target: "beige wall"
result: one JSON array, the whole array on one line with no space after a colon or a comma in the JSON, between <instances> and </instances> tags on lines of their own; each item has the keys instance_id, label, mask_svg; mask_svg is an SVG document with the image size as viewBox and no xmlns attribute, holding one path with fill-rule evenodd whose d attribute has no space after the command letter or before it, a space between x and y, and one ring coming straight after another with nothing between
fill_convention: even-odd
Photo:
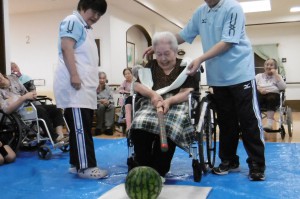
<instances>
[{"instance_id":1,"label":"beige wall","mask_svg":"<svg viewBox=\"0 0 300 199\"><path fill-rule=\"evenodd\" d=\"M9 28L10 26L10 38L9 47L12 60L19 64L23 72L35 79L45 79L46 85L37 88L39 92L52 93L53 75L57 61L57 48L58 26L61 20L72 12L72 10L61 10L59 11L52 11L35 13L10 15ZM123 80L122 70L127 65L126 56L126 31L133 25L138 24L144 27L149 33L151 37L155 31L165 31L165 29L158 27L143 19L137 18L114 7L110 7L108 11L94 27L94 31L95 37L100 39L101 53L101 67L98 69L106 72L111 84L120 84ZM297 58L300 51L300 23L294 23L292 24L283 24L271 25L251 26L247 27L248 36L253 44L258 44L279 43L279 53L281 57L287 58L286 69L288 82L300 82L299 72L300 73L299 62ZM185 49L187 57L194 58L202 54L202 49L199 37L192 45L188 44L181 45L180 48ZM299 85L289 85L287 91L287 98L291 100L294 99L300 99L300 90ZM136 58L141 56L140 48ZM203 78L203 84L206 84L205 78ZM30 38L28 44L28 35Z\"/></svg>"},{"instance_id":2,"label":"beige wall","mask_svg":"<svg viewBox=\"0 0 300 199\"><path fill-rule=\"evenodd\" d=\"M287 82L300 82L300 64L299 59L300 45L300 21L295 23L287 23L266 25L250 26L246 28L249 37L253 45L266 44L271 44L278 43L278 50L280 58L286 58L288 62L284 63L286 75ZM295 85L287 84L287 100L300 100L300 85Z\"/></svg>"}]
</instances>

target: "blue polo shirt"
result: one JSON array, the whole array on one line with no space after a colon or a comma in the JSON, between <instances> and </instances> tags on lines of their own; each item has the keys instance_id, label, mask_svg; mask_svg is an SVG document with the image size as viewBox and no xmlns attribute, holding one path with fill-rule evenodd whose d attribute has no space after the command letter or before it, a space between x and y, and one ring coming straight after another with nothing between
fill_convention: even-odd
<instances>
[{"instance_id":1,"label":"blue polo shirt","mask_svg":"<svg viewBox=\"0 0 300 199\"><path fill-rule=\"evenodd\" d=\"M61 38L66 37L68 37L73 39L76 41L75 45L75 49L82 45L85 41L87 36L85 30L84 30L87 25L86 23L78 12L79 11L74 11L73 14L67 17L61 22L59 32L59 41L58 43L59 55L62 56L61 42Z\"/></svg>"},{"instance_id":2,"label":"blue polo shirt","mask_svg":"<svg viewBox=\"0 0 300 199\"><path fill-rule=\"evenodd\" d=\"M195 12L189 22L179 34L187 43L192 43L198 34L201 38L203 50L205 53L220 41L232 43L232 47L227 51L211 59L206 61L207 84L211 86L228 86L237 84L254 79L255 77L253 51L250 42L246 35L245 28L245 17L242 8L236 0L221 0L215 7L209 8L206 3L200 6Z\"/></svg>"}]
</instances>

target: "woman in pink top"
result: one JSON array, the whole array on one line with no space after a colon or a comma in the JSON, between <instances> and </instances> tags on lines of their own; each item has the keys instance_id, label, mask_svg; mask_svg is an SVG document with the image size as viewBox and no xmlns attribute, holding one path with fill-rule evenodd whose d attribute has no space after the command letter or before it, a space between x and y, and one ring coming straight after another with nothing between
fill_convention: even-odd
<instances>
[{"instance_id":1,"label":"woman in pink top","mask_svg":"<svg viewBox=\"0 0 300 199\"><path fill-rule=\"evenodd\" d=\"M120 94L122 94L122 95L118 102L121 107L121 114L119 118L119 122L121 123L125 120L123 119L126 118L125 121L127 126L130 126L131 121L128 117L129 113L129 110L124 110L126 109L125 102L127 98L131 93L133 91L132 86L133 79L132 72L130 68L125 68L123 71L123 75L125 78L125 79L118 89ZM127 109L131 109L131 105L130 107L127 107ZM131 113L131 110L130 111Z\"/></svg>"},{"instance_id":2,"label":"woman in pink top","mask_svg":"<svg viewBox=\"0 0 300 199\"><path fill-rule=\"evenodd\" d=\"M132 82L133 78L131 69L130 68L126 68L123 70L123 74L125 78L125 79L122 84L121 84L119 88L119 92L126 95L126 96L130 95Z\"/></svg>"}]
</instances>

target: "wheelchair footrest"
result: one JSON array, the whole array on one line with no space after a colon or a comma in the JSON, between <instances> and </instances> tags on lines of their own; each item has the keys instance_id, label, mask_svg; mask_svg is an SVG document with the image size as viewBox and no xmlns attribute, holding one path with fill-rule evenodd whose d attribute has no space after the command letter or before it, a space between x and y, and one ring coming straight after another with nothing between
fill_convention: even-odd
<instances>
[{"instance_id":1,"label":"wheelchair footrest","mask_svg":"<svg viewBox=\"0 0 300 199\"><path fill-rule=\"evenodd\" d=\"M276 133L281 132L281 128L277 129L272 129L264 128L264 131L268 133Z\"/></svg>"}]
</instances>

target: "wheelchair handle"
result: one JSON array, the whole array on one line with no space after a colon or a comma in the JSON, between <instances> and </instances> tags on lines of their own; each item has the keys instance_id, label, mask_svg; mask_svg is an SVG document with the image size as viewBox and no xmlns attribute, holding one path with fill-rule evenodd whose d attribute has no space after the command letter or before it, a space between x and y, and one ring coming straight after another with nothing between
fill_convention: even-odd
<instances>
[{"instance_id":1,"label":"wheelchair handle","mask_svg":"<svg viewBox=\"0 0 300 199\"><path fill-rule=\"evenodd\" d=\"M201 94L201 92L197 91L190 91L190 94L194 96L200 96Z\"/></svg>"},{"instance_id":2,"label":"wheelchair handle","mask_svg":"<svg viewBox=\"0 0 300 199\"><path fill-rule=\"evenodd\" d=\"M52 98L42 95L38 95L36 99L36 101L43 100L48 100L52 101Z\"/></svg>"},{"instance_id":3,"label":"wheelchair handle","mask_svg":"<svg viewBox=\"0 0 300 199\"><path fill-rule=\"evenodd\" d=\"M168 146L166 132L164 118L163 109L164 108L161 107L157 108L157 112L159 125L160 132L159 133L160 137L161 151L163 152L167 152L168 150Z\"/></svg>"}]
</instances>

